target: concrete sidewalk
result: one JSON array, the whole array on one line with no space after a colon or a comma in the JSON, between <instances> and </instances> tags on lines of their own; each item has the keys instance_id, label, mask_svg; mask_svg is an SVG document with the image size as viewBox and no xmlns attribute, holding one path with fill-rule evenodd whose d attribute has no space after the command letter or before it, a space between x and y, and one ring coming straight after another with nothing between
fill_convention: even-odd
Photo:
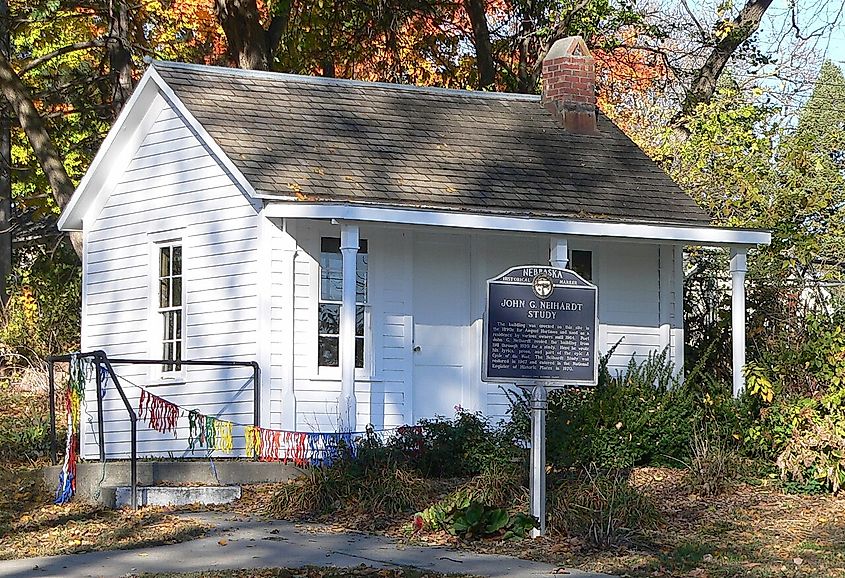
<instances>
[{"instance_id":1,"label":"concrete sidewalk","mask_svg":"<svg viewBox=\"0 0 845 578\"><path fill-rule=\"evenodd\" d=\"M6 561L0 561L0 577L115 577L144 572L186 572L208 570L272 567L297 567L308 565L350 567L362 564L375 567L406 566L445 573L461 573L493 577L529 578L552 575L556 568L547 564L504 556L479 554L442 548L409 547L398 544L385 537L362 534L317 534L304 531L287 522L254 519L233 522L227 514L208 513L191 515L216 526L208 537L178 544L131 550L120 550ZM567 569L556 574L584 578L602 578L607 575L585 573Z\"/></svg>"}]
</instances>

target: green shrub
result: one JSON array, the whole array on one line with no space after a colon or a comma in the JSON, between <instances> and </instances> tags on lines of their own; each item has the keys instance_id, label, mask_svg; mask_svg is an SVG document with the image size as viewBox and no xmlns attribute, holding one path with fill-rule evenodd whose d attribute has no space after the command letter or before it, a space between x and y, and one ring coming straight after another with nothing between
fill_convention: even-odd
<instances>
[{"instance_id":1,"label":"green shrub","mask_svg":"<svg viewBox=\"0 0 845 578\"><path fill-rule=\"evenodd\" d=\"M619 469L601 470L593 465L580 470L579 475L565 479L554 487L549 495L549 527L552 532L578 537L599 548L607 548L632 541L644 531L655 527L660 520L660 515L652 500L631 486L628 479L628 471Z\"/></svg>"},{"instance_id":2,"label":"green shrub","mask_svg":"<svg viewBox=\"0 0 845 578\"><path fill-rule=\"evenodd\" d=\"M491 426L479 413L469 413L458 408L454 419L441 418L420 420L416 426L400 428L395 436L385 444L392 457L428 478L433 477L444 478L476 475L491 463L506 465L524 458L524 451L517 447L508 436L508 432Z\"/></svg>"},{"instance_id":3,"label":"green shrub","mask_svg":"<svg viewBox=\"0 0 845 578\"><path fill-rule=\"evenodd\" d=\"M48 355L76 350L79 344L81 288L81 269L77 258L71 249L62 245L54 254L42 249L35 249L26 254L19 254L16 260L17 264L8 287L9 300L2 312L2 326L0 330L0 345L5 364L13 366L36 366Z\"/></svg>"},{"instance_id":4,"label":"green shrub","mask_svg":"<svg viewBox=\"0 0 845 578\"><path fill-rule=\"evenodd\" d=\"M45 393L22 391L8 385L0 385L0 406L3 410L0 414L0 461L9 464L35 461L48 455L49 449L49 426L48 397ZM58 436L63 435L59 431ZM61 427L62 423L56 424Z\"/></svg>"},{"instance_id":5,"label":"green shrub","mask_svg":"<svg viewBox=\"0 0 845 578\"><path fill-rule=\"evenodd\" d=\"M652 354L642 363L631 360L626 371L614 377L608 373L606 363L610 354L603 357L598 387L592 388L556 390L549 393L549 409L547 415L547 459L559 468L595 463L617 468L649 464L674 465L689 458L691 436L696 423L707 423L715 435L733 439L740 437L741 428L736 403L731 398L726 386L700 375L690 375L684 383L678 383L672 375L673 368L664 353ZM511 394L511 435L527 439L530 428L530 415L527 394Z\"/></svg>"},{"instance_id":6,"label":"green shrub","mask_svg":"<svg viewBox=\"0 0 845 578\"><path fill-rule=\"evenodd\" d=\"M812 493L822 490L827 490L836 493L845 485L845 414L839 411L822 416L817 413L806 416L806 423L796 428L793 436L778 457L776 462L784 482L791 484L790 489Z\"/></svg>"}]
</instances>

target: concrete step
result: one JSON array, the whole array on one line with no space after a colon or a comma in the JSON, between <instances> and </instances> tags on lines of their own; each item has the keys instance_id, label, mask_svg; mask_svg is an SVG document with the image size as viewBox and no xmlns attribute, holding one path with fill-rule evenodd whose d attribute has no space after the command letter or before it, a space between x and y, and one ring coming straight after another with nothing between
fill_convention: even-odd
<instances>
[{"instance_id":1,"label":"concrete step","mask_svg":"<svg viewBox=\"0 0 845 578\"><path fill-rule=\"evenodd\" d=\"M190 485L207 486L221 486L284 482L301 475L304 471L292 465L275 462L259 462L236 459L217 459L192 461L160 460L146 460L137 462L137 483L142 487ZM82 462L77 465L76 494L74 499L108 505L114 505L113 491L108 496L107 489L130 485L130 464L126 461L111 461L104 464L97 462ZM50 466L41 471L48 488L56 488L61 466Z\"/></svg>"},{"instance_id":2,"label":"concrete step","mask_svg":"<svg viewBox=\"0 0 845 578\"><path fill-rule=\"evenodd\" d=\"M233 484L228 486L146 486L137 488L137 500L139 506L179 506L191 504L202 504L207 505L231 503L241 497L241 487ZM131 503L131 488L126 486L111 487L107 486L102 488L101 497L102 502L108 507L129 507Z\"/></svg>"}]
</instances>

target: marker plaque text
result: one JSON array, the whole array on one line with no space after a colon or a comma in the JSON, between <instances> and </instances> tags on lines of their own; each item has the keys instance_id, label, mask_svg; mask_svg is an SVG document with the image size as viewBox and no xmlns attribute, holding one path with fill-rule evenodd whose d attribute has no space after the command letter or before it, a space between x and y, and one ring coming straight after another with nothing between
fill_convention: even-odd
<instances>
[{"instance_id":1,"label":"marker plaque text","mask_svg":"<svg viewBox=\"0 0 845 578\"><path fill-rule=\"evenodd\" d=\"M484 381L513 383L542 382L547 386L576 384L595 385L597 377L596 320L597 288L570 270L540 266L521 266L510 269L496 278L488 280L487 303L484 332L483 377Z\"/></svg>"}]
</instances>

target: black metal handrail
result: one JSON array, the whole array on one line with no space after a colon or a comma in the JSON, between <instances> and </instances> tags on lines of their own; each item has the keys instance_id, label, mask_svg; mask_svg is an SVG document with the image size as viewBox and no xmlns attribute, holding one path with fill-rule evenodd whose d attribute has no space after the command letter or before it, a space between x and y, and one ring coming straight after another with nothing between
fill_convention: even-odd
<instances>
[{"instance_id":1,"label":"black metal handrail","mask_svg":"<svg viewBox=\"0 0 845 578\"><path fill-rule=\"evenodd\" d=\"M130 418L131 434L130 465L131 507L137 510L137 415L127 397L113 368L113 364L148 365L174 364L174 360L159 360L118 358L110 359L103 350L76 354L51 356L47 357L50 404L50 443L51 461L54 466L57 462L56 444L55 378L54 363L69 362L75 358L91 358L95 365L95 374L97 398L98 432L99 458L101 462L105 462L105 445L103 432L104 426L102 399L102 378L100 367L105 367L121 398ZM251 367L253 371L253 417L255 425L260 425L260 365L254 361L247 362L222 360L179 360L176 365L219 367Z\"/></svg>"}]
</instances>

